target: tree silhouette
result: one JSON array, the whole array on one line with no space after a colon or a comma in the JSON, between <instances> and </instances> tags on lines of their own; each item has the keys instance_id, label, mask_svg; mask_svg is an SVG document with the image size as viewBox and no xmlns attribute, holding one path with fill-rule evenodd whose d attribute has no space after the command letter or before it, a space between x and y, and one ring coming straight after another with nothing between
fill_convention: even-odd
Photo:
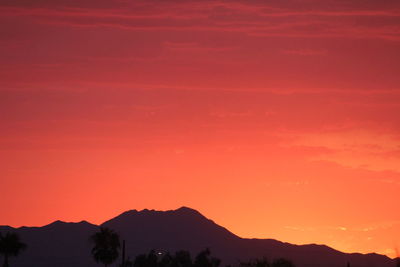
<instances>
[{"instance_id":1,"label":"tree silhouette","mask_svg":"<svg viewBox=\"0 0 400 267\"><path fill-rule=\"evenodd\" d=\"M105 265L105 267L112 263L118 258L120 246L120 242L119 235L112 230L108 228L101 227L99 232L96 233L91 236L90 240L94 245L91 252L96 262L99 262Z\"/></svg>"},{"instance_id":2,"label":"tree silhouette","mask_svg":"<svg viewBox=\"0 0 400 267\"><path fill-rule=\"evenodd\" d=\"M238 264L242 267L269 267L271 266L267 258L263 257L265 258L259 259L257 259L246 262L240 262L240 264Z\"/></svg>"},{"instance_id":3,"label":"tree silhouette","mask_svg":"<svg viewBox=\"0 0 400 267\"><path fill-rule=\"evenodd\" d=\"M157 253L153 250L146 254L141 254L136 256L133 266L136 267L219 267L220 263L220 260L214 257L211 257L211 253L209 249L207 249L200 252L196 257L193 263L190 253L184 250L177 251L173 256L169 253Z\"/></svg>"},{"instance_id":4,"label":"tree silhouette","mask_svg":"<svg viewBox=\"0 0 400 267\"><path fill-rule=\"evenodd\" d=\"M176 252L174 257L173 258L172 267L192 267L193 265L191 256L189 252L184 250L181 250Z\"/></svg>"},{"instance_id":5,"label":"tree silhouette","mask_svg":"<svg viewBox=\"0 0 400 267\"><path fill-rule=\"evenodd\" d=\"M125 260L126 261L118 266L120 267L134 267L134 262L133 262L128 258L129 259Z\"/></svg>"},{"instance_id":6,"label":"tree silhouette","mask_svg":"<svg viewBox=\"0 0 400 267\"><path fill-rule=\"evenodd\" d=\"M151 250L147 255L145 254L141 254L137 256L136 257L134 263L134 267L157 267L158 265L158 258L154 250Z\"/></svg>"},{"instance_id":7,"label":"tree silhouette","mask_svg":"<svg viewBox=\"0 0 400 267\"><path fill-rule=\"evenodd\" d=\"M173 261L174 260L170 253L168 252L164 254L158 264L159 267L172 267Z\"/></svg>"},{"instance_id":8,"label":"tree silhouette","mask_svg":"<svg viewBox=\"0 0 400 267\"><path fill-rule=\"evenodd\" d=\"M132 266L137 267L219 267L221 262L220 259L211 256L211 253L209 249L206 249L197 254L193 262L189 252L184 250L178 251L173 255L168 252L164 253L159 252L157 253L153 250L146 254L141 254L136 256L134 262ZM295 267L295 265L290 261L286 259L282 258L275 259L274 261L270 262L265 258L251 260L246 262L240 262L238 267ZM225 267L231 267L229 265Z\"/></svg>"},{"instance_id":9,"label":"tree silhouette","mask_svg":"<svg viewBox=\"0 0 400 267\"><path fill-rule=\"evenodd\" d=\"M271 267L294 267L293 263L292 262L288 260L283 258L279 258L279 259L274 260L272 263Z\"/></svg>"},{"instance_id":10,"label":"tree silhouette","mask_svg":"<svg viewBox=\"0 0 400 267\"><path fill-rule=\"evenodd\" d=\"M147 261L147 255L145 254L140 254L135 257L134 263L134 267L146 267Z\"/></svg>"},{"instance_id":11,"label":"tree silhouette","mask_svg":"<svg viewBox=\"0 0 400 267\"><path fill-rule=\"evenodd\" d=\"M242 267L295 267L293 263L290 261L286 259L282 258L275 259L272 263L269 262L267 258L263 257L265 258L252 260L248 262L241 262L240 265Z\"/></svg>"},{"instance_id":12,"label":"tree silhouette","mask_svg":"<svg viewBox=\"0 0 400 267\"><path fill-rule=\"evenodd\" d=\"M15 257L19 255L19 253L27 247L23 242L22 243L19 236L17 233L13 233L7 232L4 236L0 234L0 254L4 255L4 260L3 267L9 267L9 257L13 256Z\"/></svg>"},{"instance_id":13,"label":"tree silhouette","mask_svg":"<svg viewBox=\"0 0 400 267\"><path fill-rule=\"evenodd\" d=\"M207 248L199 253L196 257L194 263L194 267L217 267L219 266L221 261L217 258L213 257L211 257L211 253L209 249Z\"/></svg>"}]
</instances>

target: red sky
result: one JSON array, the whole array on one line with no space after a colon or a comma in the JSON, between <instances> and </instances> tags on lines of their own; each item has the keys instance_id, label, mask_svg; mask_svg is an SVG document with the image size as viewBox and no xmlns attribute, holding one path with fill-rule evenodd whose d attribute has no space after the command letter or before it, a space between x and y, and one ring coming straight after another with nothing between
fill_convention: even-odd
<instances>
[{"instance_id":1,"label":"red sky","mask_svg":"<svg viewBox=\"0 0 400 267\"><path fill-rule=\"evenodd\" d=\"M347 252L376 252L395 257L395 248L400 246L400 1L350 0L212 1L145 0L131 1L87 0L3 0L0 4L0 161L0 224L41 226L55 220L101 222L129 209L174 209L183 205L192 207L242 237L266 237L299 244L322 243Z\"/></svg>"}]
</instances>

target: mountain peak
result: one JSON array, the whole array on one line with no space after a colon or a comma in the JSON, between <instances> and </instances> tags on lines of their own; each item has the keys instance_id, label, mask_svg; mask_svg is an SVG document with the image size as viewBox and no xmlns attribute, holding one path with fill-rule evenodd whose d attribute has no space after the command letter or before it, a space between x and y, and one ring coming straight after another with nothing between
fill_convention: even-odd
<instances>
[{"instance_id":1,"label":"mountain peak","mask_svg":"<svg viewBox=\"0 0 400 267\"><path fill-rule=\"evenodd\" d=\"M116 217L101 224L101 226L119 230L119 233L125 236L136 236L136 240L141 240L141 242L149 242L152 240L163 240L165 249L172 248L174 242L179 242L182 244L179 248L189 248L193 247L195 243L202 243L204 247L218 239L223 240L231 240L239 238L224 228L218 225L204 216L196 210L182 205L179 209L162 211L144 209L140 211L132 210L123 213ZM166 243L170 245L169 247Z\"/></svg>"},{"instance_id":2,"label":"mountain peak","mask_svg":"<svg viewBox=\"0 0 400 267\"><path fill-rule=\"evenodd\" d=\"M199 213L197 210L184 206L181 207L175 210L177 212L193 213Z\"/></svg>"},{"instance_id":3,"label":"mountain peak","mask_svg":"<svg viewBox=\"0 0 400 267\"><path fill-rule=\"evenodd\" d=\"M198 211L194 209L184 206L181 207L175 210L169 211L170 212L174 214L180 215L183 216L187 216L200 218L208 219Z\"/></svg>"},{"instance_id":4,"label":"mountain peak","mask_svg":"<svg viewBox=\"0 0 400 267\"><path fill-rule=\"evenodd\" d=\"M174 210L164 210L166 211L152 209L148 209L146 208L139 211L135 209L129 210L122 213L116 217L125 217L123 218L135 216L152 215L170 214L185 215L189 215L194 216L192 215L204 217L200 212L194 209L184 206L181 207Z\"/></svg>"}]
</instances>

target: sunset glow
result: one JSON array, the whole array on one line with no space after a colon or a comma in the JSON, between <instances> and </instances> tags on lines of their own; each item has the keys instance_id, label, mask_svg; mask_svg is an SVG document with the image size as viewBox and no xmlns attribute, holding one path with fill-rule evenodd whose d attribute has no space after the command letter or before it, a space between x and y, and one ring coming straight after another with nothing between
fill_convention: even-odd
<instances>
[{"instance_id":1,"label":"sunset glow","mask_svg":"<svg viewBox=\"0 0 400 267\"><path fill-rule=\"evenodd\" d=\"M187 206L198 210L204 215L242 237L272 238L296 244L319 243L347 252L375 252L395 257L400 243L400 2L396 0L305 1L215 0L187 1L163 0L1 0L0 8L0 225L23 226L41 226L57 220L100 223L129 209L151 209L164 210Z\"/></svg>"}]
</instances>

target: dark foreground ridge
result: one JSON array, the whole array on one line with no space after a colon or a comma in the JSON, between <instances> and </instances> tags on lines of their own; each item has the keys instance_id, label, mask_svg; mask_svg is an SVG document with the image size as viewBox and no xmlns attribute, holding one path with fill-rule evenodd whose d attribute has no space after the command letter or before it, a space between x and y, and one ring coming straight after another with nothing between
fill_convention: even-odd
<instances>
[{"instance_id":1,"label":"dark foreground ridge","mask_svg":"<svg viewBox=\"0 0 400 267\"><path fill-rule=\"evenodd\" d=\"M185 207L175 210L165 211L145 210L139 211L133 210L125 212L116 217L105 222L99 226L84 221L77 223L69 223L58 221L42 227L26 227L14 228L7 226L0 226L0 232L16 232L29 247L17 258L12 258L13 264L10 266L29 267L35 266L42 267L90 267L98 266L91 257L91 245L88 238L102 227L106 227L115 230L126 242L126 254L133 259L137 254L146 253L152 250L164 252L168 251L172 253L178 250L188 250L194 255L208 247L214 255L222 259L222 266L229 264L236 266L239 261L245 261L250 259L266 257L270 259L283 258L289 259L298 267L345 267L349 261L352 267L396 267L395 261L383 255L373 254L343 253L323 245L295 245L271 239L252 239L240 238L202 215L198 211Z\"/></svg>"}]
</instances>

